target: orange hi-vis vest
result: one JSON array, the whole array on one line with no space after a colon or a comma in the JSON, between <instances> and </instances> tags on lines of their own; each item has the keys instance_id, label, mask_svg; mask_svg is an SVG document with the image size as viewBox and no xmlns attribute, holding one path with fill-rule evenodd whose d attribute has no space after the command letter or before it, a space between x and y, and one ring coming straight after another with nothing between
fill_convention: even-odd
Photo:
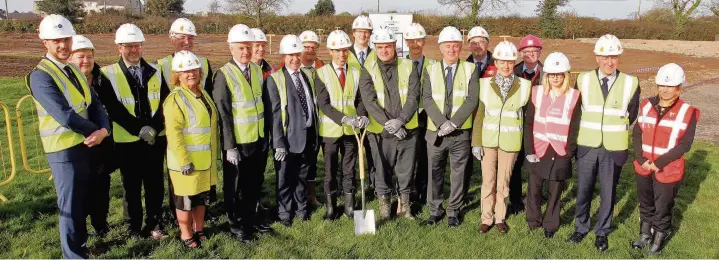
<instances>
[{"instance_id":1,"label":"orange hi-vis vest","mask_svg":"<svg viewBox=\"0 0 719 260\"><path fill-rule=\"evenodd\" d=\"M545 89L541 84L532 88L532 102L536 108L534 116L533 130L533 143L536 155L540 158L544 156L550 144L559 156L563 156L567 154L566 149L571 120L574 109L579 99L580 92L570 87L565 93L558 97L552 102L549 94L545 95Z\"/></svg>"},{"instance_id":2,"label":"orange hi-vis vest","mask_svg":"<svg viewBox=\"0 0 719 260\"><path fill-rule=\"evenodd\" d=\"M680 99L677 99L676 104L659 119L659 114L649 100L645 100L640 104L641 109L637 122L642 132L642 156L653 162L660 156L664 154L676 146L678 142L685 133L694 113L698 122L699 118L699 110L684 102ZM655 179L661 183L674 183L682 180L685 168L685 163L684 154L678 159L671 162L659 172L655 173ZM634 169L639 175L646 176L651 175L651 171L643 169L636 159L634 162Z\"/></svg>"}]
</instances>

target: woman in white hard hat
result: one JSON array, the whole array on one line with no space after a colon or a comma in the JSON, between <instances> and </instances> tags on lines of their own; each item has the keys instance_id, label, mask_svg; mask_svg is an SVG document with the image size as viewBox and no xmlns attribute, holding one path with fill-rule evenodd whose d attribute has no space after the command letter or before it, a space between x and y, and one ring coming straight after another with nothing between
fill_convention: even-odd
<instances>
[{"instance_id":1,"label":"woman in white hard hat","mask_svg":"<svg viewBox=\"0 0 719 260\"><path fill-rule=\"evenodd\" d=\"M696 126L700 116L700 111L682 100L680 96L685 79L684 71L678 64L670 63L660 68L655 79L658 89L658 94L641 102L639 116L633 130L633 142L635 158L634 165L639 205L640 219L640 238L632 246L638 249L649 245L648 253L657 254L661 253L665 241L672 231L672 212L676 196L685 172L685 154L690 151L695 136Z\"/></svg>"},{"instance_id":2,"label":"woman in white hard hat","mask_svg":"<svg viewBox=\"0 0 719 260\"><path fill-rule=\"evenodd\" d=\"M576 142L581 114L581 102L579 91L571 87L569 73L571 67L568 59L563 53L555 52L548 55L544 63L542 85L533 86L531 100L527 106L527 111L524 124L524 144L526 155L531 171L529 178L526 202L526 216L530 231L543 226L545 238L552 238L559 227L561 206L560 199L567 179L572 178L572 162L577 146ZM542 187L546 180L549 192L546 211L543 218L541 213L542 193Z\"/></svg>"},{"instance_id":3,"label":"woman in white hard hat","mask_svg":"<svg viewBox=\"0 0 719 260\"><path fill-rule=\"evenodd\" d=\"M167 167L170 172L173 188L173 199L175 203L177 217L181 233L180 238L183 244L189 248L196 248L201 246L201 242L207 238L203 230L205 211L206 206L210 198L210 187L217 184L218 137L217 120L218 113L210 96L202 89L201 70L201 60L192 53L187 51L180 51L173 57L171 83L176 86L181 86L173 90L167 98L163 105L167 132Z\"/></svg>"},{"instance_id":4,"label":"woman in white hard hat","mask_svg":"<svg viewBox=\"0 0 719 260\"><path fill-rule=\"evenodd\" d=\"M107 222L107 217L109 210L110 192L110 174L114 172L117 168L113 155L114 145L112 138L105 138L100 145L91 148L91 161L93 173L90 177L90 183L93 184L89 186L91 196L89 196L91 206L88 212L96 235L103 236L109 231L109 226ZM99 64L95 63L94 57L95 49L92 43L87 37L80 35L73 35L72 53L68 61L76 65L85 76L91 89L97 89L103 84L110 84L106 77L101 73Z\"/></svg>"}]
</instances>

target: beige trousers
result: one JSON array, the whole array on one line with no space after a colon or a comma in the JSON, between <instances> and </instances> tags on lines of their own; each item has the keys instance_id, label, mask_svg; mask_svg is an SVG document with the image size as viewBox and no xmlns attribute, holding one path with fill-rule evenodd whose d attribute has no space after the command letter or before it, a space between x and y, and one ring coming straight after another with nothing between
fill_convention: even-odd
<instances>
[{"instance_id":1,"label":"beige trousers","mask_svg":"<svg viewBox=\"0 0 719 260\"><path fill-rule=\"evenodd\" d=\"M518 153L514 152L506 152L497 148L484 148L484 155L481 162L482 170L481 201L481 223L488 225L503 223L505 218L507 209L505 201L509 194L509 184L515 160L517 159Z\"/></svg>"}]
</instances>

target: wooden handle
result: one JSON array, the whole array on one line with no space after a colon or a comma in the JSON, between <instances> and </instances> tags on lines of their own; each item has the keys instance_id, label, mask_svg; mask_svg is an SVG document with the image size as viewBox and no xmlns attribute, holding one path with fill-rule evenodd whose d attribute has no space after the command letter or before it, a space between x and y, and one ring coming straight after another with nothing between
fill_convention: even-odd
<instances>
[{"instance_id":1,"label":"wooden handle","mask_svg":"<svg viewBox=\"0 0 719 260\"><path fill-rule=\"evenodd\" d=\"M357 129L353 127L353 132L355 137L357 141L358 148L359 166L359 170L360 180L364 182L365 176L365 161L364 146L364 142L363 142L366 136L367 129L365 128L361 131L361 135L356 131L354 130Z\"/></svg>"}]
</instances>

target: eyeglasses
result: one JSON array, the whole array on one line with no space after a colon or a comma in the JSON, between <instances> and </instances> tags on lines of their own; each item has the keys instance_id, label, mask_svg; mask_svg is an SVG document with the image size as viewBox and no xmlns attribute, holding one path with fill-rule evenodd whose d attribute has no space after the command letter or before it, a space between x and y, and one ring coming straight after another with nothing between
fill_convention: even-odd
<instances>
[{"instance_id":1,"label":"eyeglasses","mask_svg":"<svg viewBox=\"0 0 719 260\"><path fill-rule=\"evenodd\" d=\"M121 44L119 45L125 48L132 49L138 49L142 47L142 44Z\"/></svg>"},{"instance_id":2,"label":"eyeglasses","mask_svg":"<svg viewBox=\"0 0 719 260\"><path fill-rule=\"evenodd\" d=\"M304 48L304 50L312 50L314 51L318 50L318 47L308 46L303 46Z\"/></svg>"},{"instance_id":3,"label":"eyeglasses","mask_svg":"<svg viewBox=\"0 0 719 260\"><path fill-rule=\"evenodd\" d=\"M481 45L487 45L488 43L488 41L484 40L480 40L476 41L472 41L471 40L470 45L474 46Z\"/></svg>"},{"instance_id":4,"label":"eyeglasses","mask_svg":"<svg viewBox=\"0 0 719 260\"><path fill-rule=\"evenodd\" d=\"M559 78L564 78L565 75L563 74L548 74L547 77L550 78L558 79Z\"/></svg>"},{"instance_id":5,"label":"eyeglasses","mask_svg":"<svg viewBox=\"0 0 719 260\"><path fill-rule=\"evenodd\" d=\"M188 41L192 42L195 41L195 37L190 35L174 35L173 38L175 38L177 40L184 41Z\"/></svg>"},{"instance_id":6,"label":"eyeglasses","mask_svg":"<svg viewBox=\"0 0 719 260\"><path fill-rule=\"evenodd\" d=\"M525 50L523 51L522 52L522 53L527 54L539 54L540 52L540 50Z\"/></svg>"}]
</instances>

